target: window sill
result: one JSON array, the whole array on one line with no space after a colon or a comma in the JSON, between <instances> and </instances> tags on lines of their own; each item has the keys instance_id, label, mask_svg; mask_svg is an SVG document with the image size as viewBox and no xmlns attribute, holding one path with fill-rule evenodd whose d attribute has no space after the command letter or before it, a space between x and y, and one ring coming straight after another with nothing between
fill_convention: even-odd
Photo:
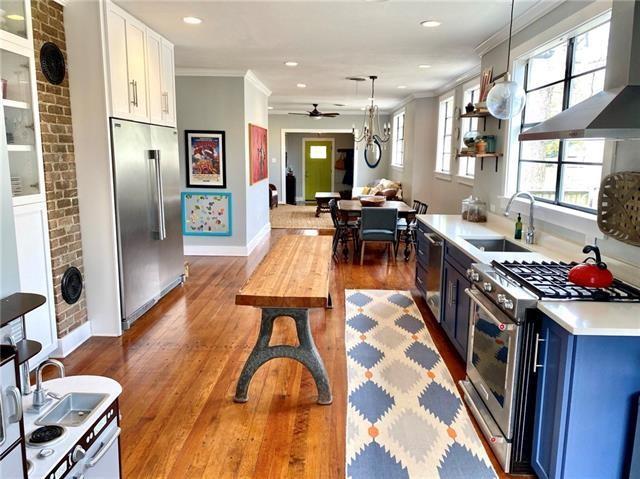
<instances>
[{"instance_id":1,"label":"window sill","mask_svg":"<svg viewBox=\"0 0 640 479\"><path fill-rule=\"evenodd\" d=\"M468 186L474 186L474 176L458 175L456 177L457 182Z\"/></svg>"},{"instance_id":2,"label":"window sill","mask_svg":"<svg viewBox=\"0 0 640 479\"><path fill-rule=\"evenodd\" d=\"M402 171L404 168L404 166L403 165L391 164L391 167L396 170Z\"/></svg>"},{"instance_id":3,"label":"window sill","mask_svg":"<svg viewBox=\"0 0 640 479\"><path fill-rule=\"evenodd\" d=\"M434 177L437 179L451 182L452 180L452 175L449 173L444 172L435 170L437 171L434 171Z\"/></svg>"}]
</instances>

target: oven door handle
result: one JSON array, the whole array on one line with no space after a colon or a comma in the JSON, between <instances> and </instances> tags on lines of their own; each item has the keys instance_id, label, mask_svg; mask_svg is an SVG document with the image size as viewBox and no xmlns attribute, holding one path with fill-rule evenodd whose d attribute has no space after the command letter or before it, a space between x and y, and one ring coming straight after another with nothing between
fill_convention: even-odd
<instances>
[{"instance_id":1,"label":"oven door handle","mask_svg":"<svg viewBox=\"0 0 640 479\"><path fill-rule=\"evenodd\" d=\"M487 314L489 319L502 331L511 331L515 329L516 325L511 322L507 323L500 321L492 311L484 304L479 295L479 294L469 288L465 288L465 294L479 307Z\"/></svg>"},{"instance_id":2,"label":"oven door handle","mask_svg":"<svg viewBox=\"0 0 640 479\"><path fill-rule=\"evenodd\" d=\"M86 465L87 469L96 466L98 462L99 462L114 443L119 438L122 429L118 427L113 435L107 442L102 445L100 449L91 459Z\"/></svg>"}]
</instances>

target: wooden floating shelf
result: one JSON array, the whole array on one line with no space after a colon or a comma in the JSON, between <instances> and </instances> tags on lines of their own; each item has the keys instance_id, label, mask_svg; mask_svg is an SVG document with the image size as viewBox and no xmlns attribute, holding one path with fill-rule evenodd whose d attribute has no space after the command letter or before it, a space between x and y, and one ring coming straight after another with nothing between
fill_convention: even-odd
<instances>
[{"instance_id":1,"label":"wooden floating shelf","mask_svg":"<svg viewBox=\"0 0 640 479\"><path fill-rule=\"evenodd\" d=\"M481 170L483 170L484 162L484 158L495 158L495 171L498 172L498 159L504 155L501 153L485 153L479 154L470 152L468 153L460 153L456 154L456 158L465 157L473 157L481 159Z\"/></svg>"},{"instance_id":2,"label":"wooden floating shelf","mask_svg":"<svg viewBox=\"0 0 640 479\"><path fill-rule=\"evenodd\" d=\"M24 339L16 343L17 355L17 360L18 364L22 364L32 358L36 355L42 350L42 346L39 342L27 339Z\"/></svg>"},{"instance_id":3,"label":"wooden floating shelf","mask_svg":"<svg viewBox=\"0 0 640 479\"><path fill-rule=\"evenodd\" d=\"M4 107L8 107L12 108L29 110L31 108L30 104L25 102L6 99L2 99L2 104Z\"/></svg>"},{"instance_id":4,"label":"wooden floating shelf","mask_svg":"<svg viewBox=\"0 0 640 479\"><path fill-rule=\"evenodd\" d=\"M460 115L460 118L484 118L492 115L490 113L488 110L477 110L479 111L474 111L469 113L465 113Z\"/></svg>"},{"instance_id":5,"label":"wooden floating shelf","mask_svg":"<svg viewBox=\"0 0 640 479\"><path fill-rule=\"evenodd\" d=\"M33 151L34 147L32 145L12 144L8 144L10 145L7 145L7 151L12 152L28 152Z\"/></svg>"},{"instance_id":6,"label":"wooden floating shelf","mask_svg":"<svg viewBox=\"0 0 640 479\"><path fill-rule=\"evenodd\" d=\"M0 301L0 327L3 327L7 324L15 319L22 317L33 310L45 304L46 298L42 295L31 293L14 293Z\"/></svg>"}]
</instances>

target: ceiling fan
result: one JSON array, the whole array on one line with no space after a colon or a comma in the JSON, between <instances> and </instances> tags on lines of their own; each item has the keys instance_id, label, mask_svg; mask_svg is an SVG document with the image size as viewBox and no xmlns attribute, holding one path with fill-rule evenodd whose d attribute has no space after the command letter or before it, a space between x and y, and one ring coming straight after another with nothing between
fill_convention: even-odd
<instances>
[{"instance_id":1,"label":"ceiling fan","mask_svg":"<svg viewBox=\"0 0 640 479\"><path fill-rule=\"evenodd\" d=\"M320 119L324 117L328 117L331 118L335 117L339 115L339 113L324 113L320 112L317 108L319 104L313 104L314 109L313 110L306 113L290 113L288 114L295 115L308 116L315 119Z\"/></svg>"}]
</instances>

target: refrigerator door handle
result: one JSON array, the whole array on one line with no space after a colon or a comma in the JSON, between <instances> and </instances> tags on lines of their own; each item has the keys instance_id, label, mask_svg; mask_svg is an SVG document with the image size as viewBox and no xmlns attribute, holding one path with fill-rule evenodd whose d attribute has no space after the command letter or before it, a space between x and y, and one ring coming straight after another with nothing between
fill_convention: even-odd
<instances>
[{"instance_id":1,"label":"refrigerator door handle","mask_svg":"<svg viewBox=\"0 0 640 479\"><path fill-rule=\"evenodd\" d=\"M157 209L158 231L158 239L163 241L166 237L166 226L165 222L164 199L163 186L160 161L160 150L149 150L148 152L150 160L154 161L155 171L155 180L157 195Z\"/></svg>"}]
</instances>

